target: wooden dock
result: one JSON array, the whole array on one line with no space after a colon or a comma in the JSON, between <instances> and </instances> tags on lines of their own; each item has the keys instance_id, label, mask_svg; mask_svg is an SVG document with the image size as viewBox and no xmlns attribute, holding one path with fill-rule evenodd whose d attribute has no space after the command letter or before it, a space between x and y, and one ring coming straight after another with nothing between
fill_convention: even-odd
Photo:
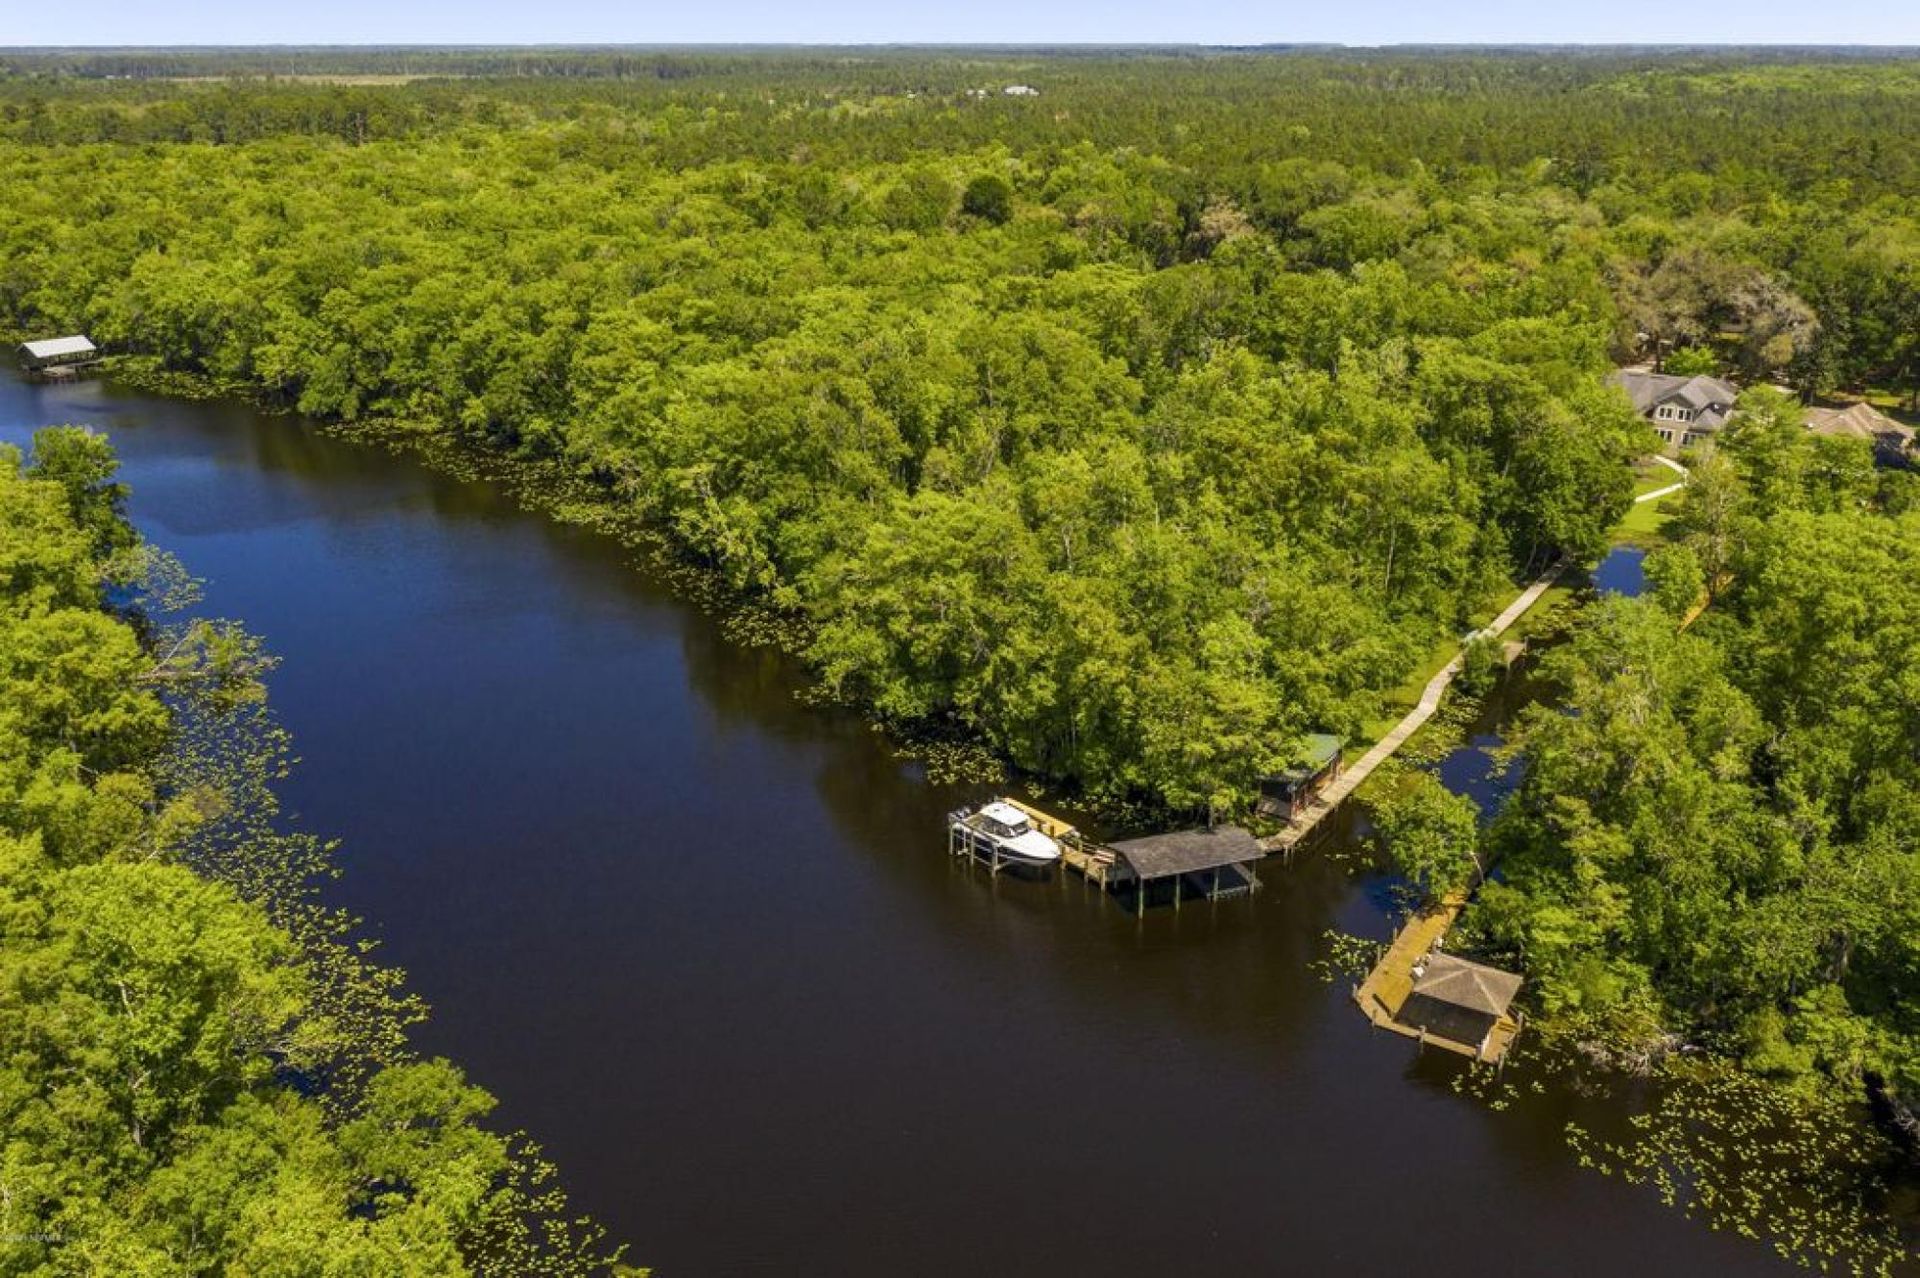
<instances>
[{"instance_id":1,"label":"wooden dock","mask_svg":"<svg viewBox=\"0 0 1920 1278\"><path fill-rule=\"evenodd\" d=\"M1501 1015L1483 1042L1477 1045L1459 1042L1401 1022L1398 1016L1413 991L1416 967L1434 951L1467 903L1467 893L1457 892L1409 919L1394 937L1385 954L1354 992L1354 999L1373 1025L1486 1063L1499 1064L1523 1027L1523 1021L1509 1015Z\"/></svg>"},{"instance_id":2,"label":"wooden dock","mask_svg":"<svg viewBox=\"0 0 1920 1278\"><path fill-rule=\"evenodd\" d=\"M1265 852L1290 854L1311 832L1430 719L1437 710L1448 688L1464 666L1464 646L1426 685L1416 706L1365 754L1322 791L1301 815L1276 834L1261 841ZM1550 567L1523 591L1487 627L1468 636L1468 640L1503 635L1559 579L1566 567L1564 560Z\"/></svg>"},{"instance_id":3,"label":"wooden dock","mask_svg":"<svg viewBox=\"0 0 1920 1278\"><path fill-rule=\"evenodd\" d=\"M1034 827L1060 845L1062 862L1085 880L1107 891L1132 890L1132 910L1143 917L1151 896L1158 896L1177 911L1183 901L1214 900L1256 892L1261 885L1253 864L1265 854L1258 840L1241 828L1224 826L1209 830L1174 831L1105 844L1085 837L1075 827L1054 815L1018 799L1004 797L998 800L1024 813Z\"/></svg>"}]
</instances>

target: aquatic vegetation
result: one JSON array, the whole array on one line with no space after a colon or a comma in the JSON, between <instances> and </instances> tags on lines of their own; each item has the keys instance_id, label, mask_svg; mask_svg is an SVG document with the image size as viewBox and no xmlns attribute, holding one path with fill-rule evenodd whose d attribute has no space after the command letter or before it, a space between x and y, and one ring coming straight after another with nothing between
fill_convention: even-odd
<instances>
[{"instance_id":1,"label":"aquatic vegetation","mask_svg":"<svg viewBox=\"0 0 1920 1278\"><path fill-rule=\"evenodd\" d=\"M1358 981L1378 962L1387 947L1383 942L1351 935L1335 929L1329 929L1321 935L1326 948L1322 954L1309 962L1308 968L1324 982Z\"/></svg>"},{"instance_id":2,"label":"aquatic vegetation","mask_svg":"<svg viewBox=\"0 0 1920 1278\"><path fill-rule=\"evenodd\" d=\"M1825 1273L1887 1275L1914 1258L1897 1226L1888 1220L1884 1207L1896 1158L1890 1143L1865 1121L1858 1104L1790 1090L1722 1063L1694 1059L1663 1070L1652 1107L1630 1119L1630 1135L1600 1139L1575 1122L1567 1126L1567 1141L1582 1166L1653 1190L1667 1206L1769 1247L1796 1264Z\"/></svg>"}]
</instances>

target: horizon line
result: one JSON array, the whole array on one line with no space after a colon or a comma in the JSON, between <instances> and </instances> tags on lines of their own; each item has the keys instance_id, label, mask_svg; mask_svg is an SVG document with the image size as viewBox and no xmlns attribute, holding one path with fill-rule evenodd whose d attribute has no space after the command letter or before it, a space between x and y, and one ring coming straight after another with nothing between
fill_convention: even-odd
<instances>
[{"instance_id":1,"label":"horizon line","mask_svg":"<svg viewBox=\"0 0 1920 1278\"><path fill-rule=\"evenodd\" d=\"M1561 40L1393 41L1374 43L1320 40L1224 42L1110 39L1106 40L938 41L876 39L859 41L743 40L624 41L592 40L546 41L343 41L147 44L127 43L79 43L0 45L0 53L125 52L215 52L241 50L318 51L421 50L499 51L706 50L986 50L1039 53L1051 49L1186 50L1241 52L1429 50L1444 51L1506 50L1511 51L1723 51L1764 50L1920 52L1920 43L1860 41L1826 43L1790 40L1712 41L1573 41Z\"/></svg>"}]
</instances>

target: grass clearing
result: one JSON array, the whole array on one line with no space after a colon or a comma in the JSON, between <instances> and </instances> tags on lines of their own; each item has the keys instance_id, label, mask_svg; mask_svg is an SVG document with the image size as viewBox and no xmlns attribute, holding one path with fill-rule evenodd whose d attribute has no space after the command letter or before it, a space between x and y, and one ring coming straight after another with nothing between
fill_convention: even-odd
<instances>
[{"instance_id":1,"label":"grass clearing","mask_svg":"<svg viewBox=\"0 0 1920 1278\"><path fill-rule=\"evenodd\" d=\"M1383 737L1416 706L1428 682L1462 650L1458 637L1446 637L1436 642L1426 658L1401 682L1385 692L1379 712L1365 723L1363 731L1365 747Z\"/></svg>"},{"instance_id":2,"label":"grass clearing","mask_svg":"<svg viewBox=\"0 0 1920 1278\"><path fill-rule=\"evenodd\" d=\"M1669 505L1676 493L1659 499L1634 504L1615 529L1614 544L1650 546L1662 540L1664 525L1671 516Z\"/></svg>"},{"instance_id":3,"label":"grass clearing","mask_svg":"<svg viewBox=\"0 0 1920 1278\"><path fill-rule=\"evenodd\" d=\"M1667 467L1648 459L1643 459L1634 463L1635 483L1633 494L1636 499L1649 493L1668 487L1681 480L1682 476Z\"/></svg>"}]
</instances>

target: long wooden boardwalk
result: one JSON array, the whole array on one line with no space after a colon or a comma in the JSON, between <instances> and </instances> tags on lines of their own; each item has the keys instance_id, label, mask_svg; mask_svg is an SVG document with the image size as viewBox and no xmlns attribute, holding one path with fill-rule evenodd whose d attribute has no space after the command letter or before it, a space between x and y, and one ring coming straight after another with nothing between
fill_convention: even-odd
<instances>
[{"instance_id":1,"label":"long wooden boardwalk","mask_svg":"<svg viewBox=\"0 0 1920 1278\"><path fill-rule=\"evenodd\" d=\"M1290 852L1370 776L1375 769L1395 752L1435 714L1446 691L1464 665L1464 648L1428 681L1416 706L1356 762L1318 794L1306 811L1280 832L1261 841L1267 853ZM1487 627L1472 634L1469 639L1500 636L1534 605L1565 571L1564 560L1551 566L1513 600Z\"/></svg>"},{"instance_id":2,"label":"long wooden boardwalk","mask_svg":"<svg viewBox=\"0 0 1920 1278\"><path fill-rule=\"evenodd\" d=\"M1522 1029L1522 1022L1511 1016L1501 1016L1481 1045L1462 1044L1403 1023L1397 1017L1413 990L1415 968L1434 950L1469 902L1467 892L1455 892L1408 919L1395 935L1386 952L1354 992L1355 1001L1373 1025L1486 1062L1500 1061ZM1445 690L1464 662L1458 655L1428 685L1418 706L1359 762L1352 771L1324 793L1328 812L1433 715ZM1564 571L1564 562L1550 569L1524 591L1483 633L1497 636L1511 626ZM1635 497L1636 504L1658 500L1684 487L1690 472L1676 461L1657 455L1653 459L1680 475L1680 482ZM1287 848L1298 842L1325 813L1318 812L1296 832L1293 828L1276 837L1277 847ZM1704 602L1682 622L1682 628L1705 608Z\"/></svg>"}]
</instances>

